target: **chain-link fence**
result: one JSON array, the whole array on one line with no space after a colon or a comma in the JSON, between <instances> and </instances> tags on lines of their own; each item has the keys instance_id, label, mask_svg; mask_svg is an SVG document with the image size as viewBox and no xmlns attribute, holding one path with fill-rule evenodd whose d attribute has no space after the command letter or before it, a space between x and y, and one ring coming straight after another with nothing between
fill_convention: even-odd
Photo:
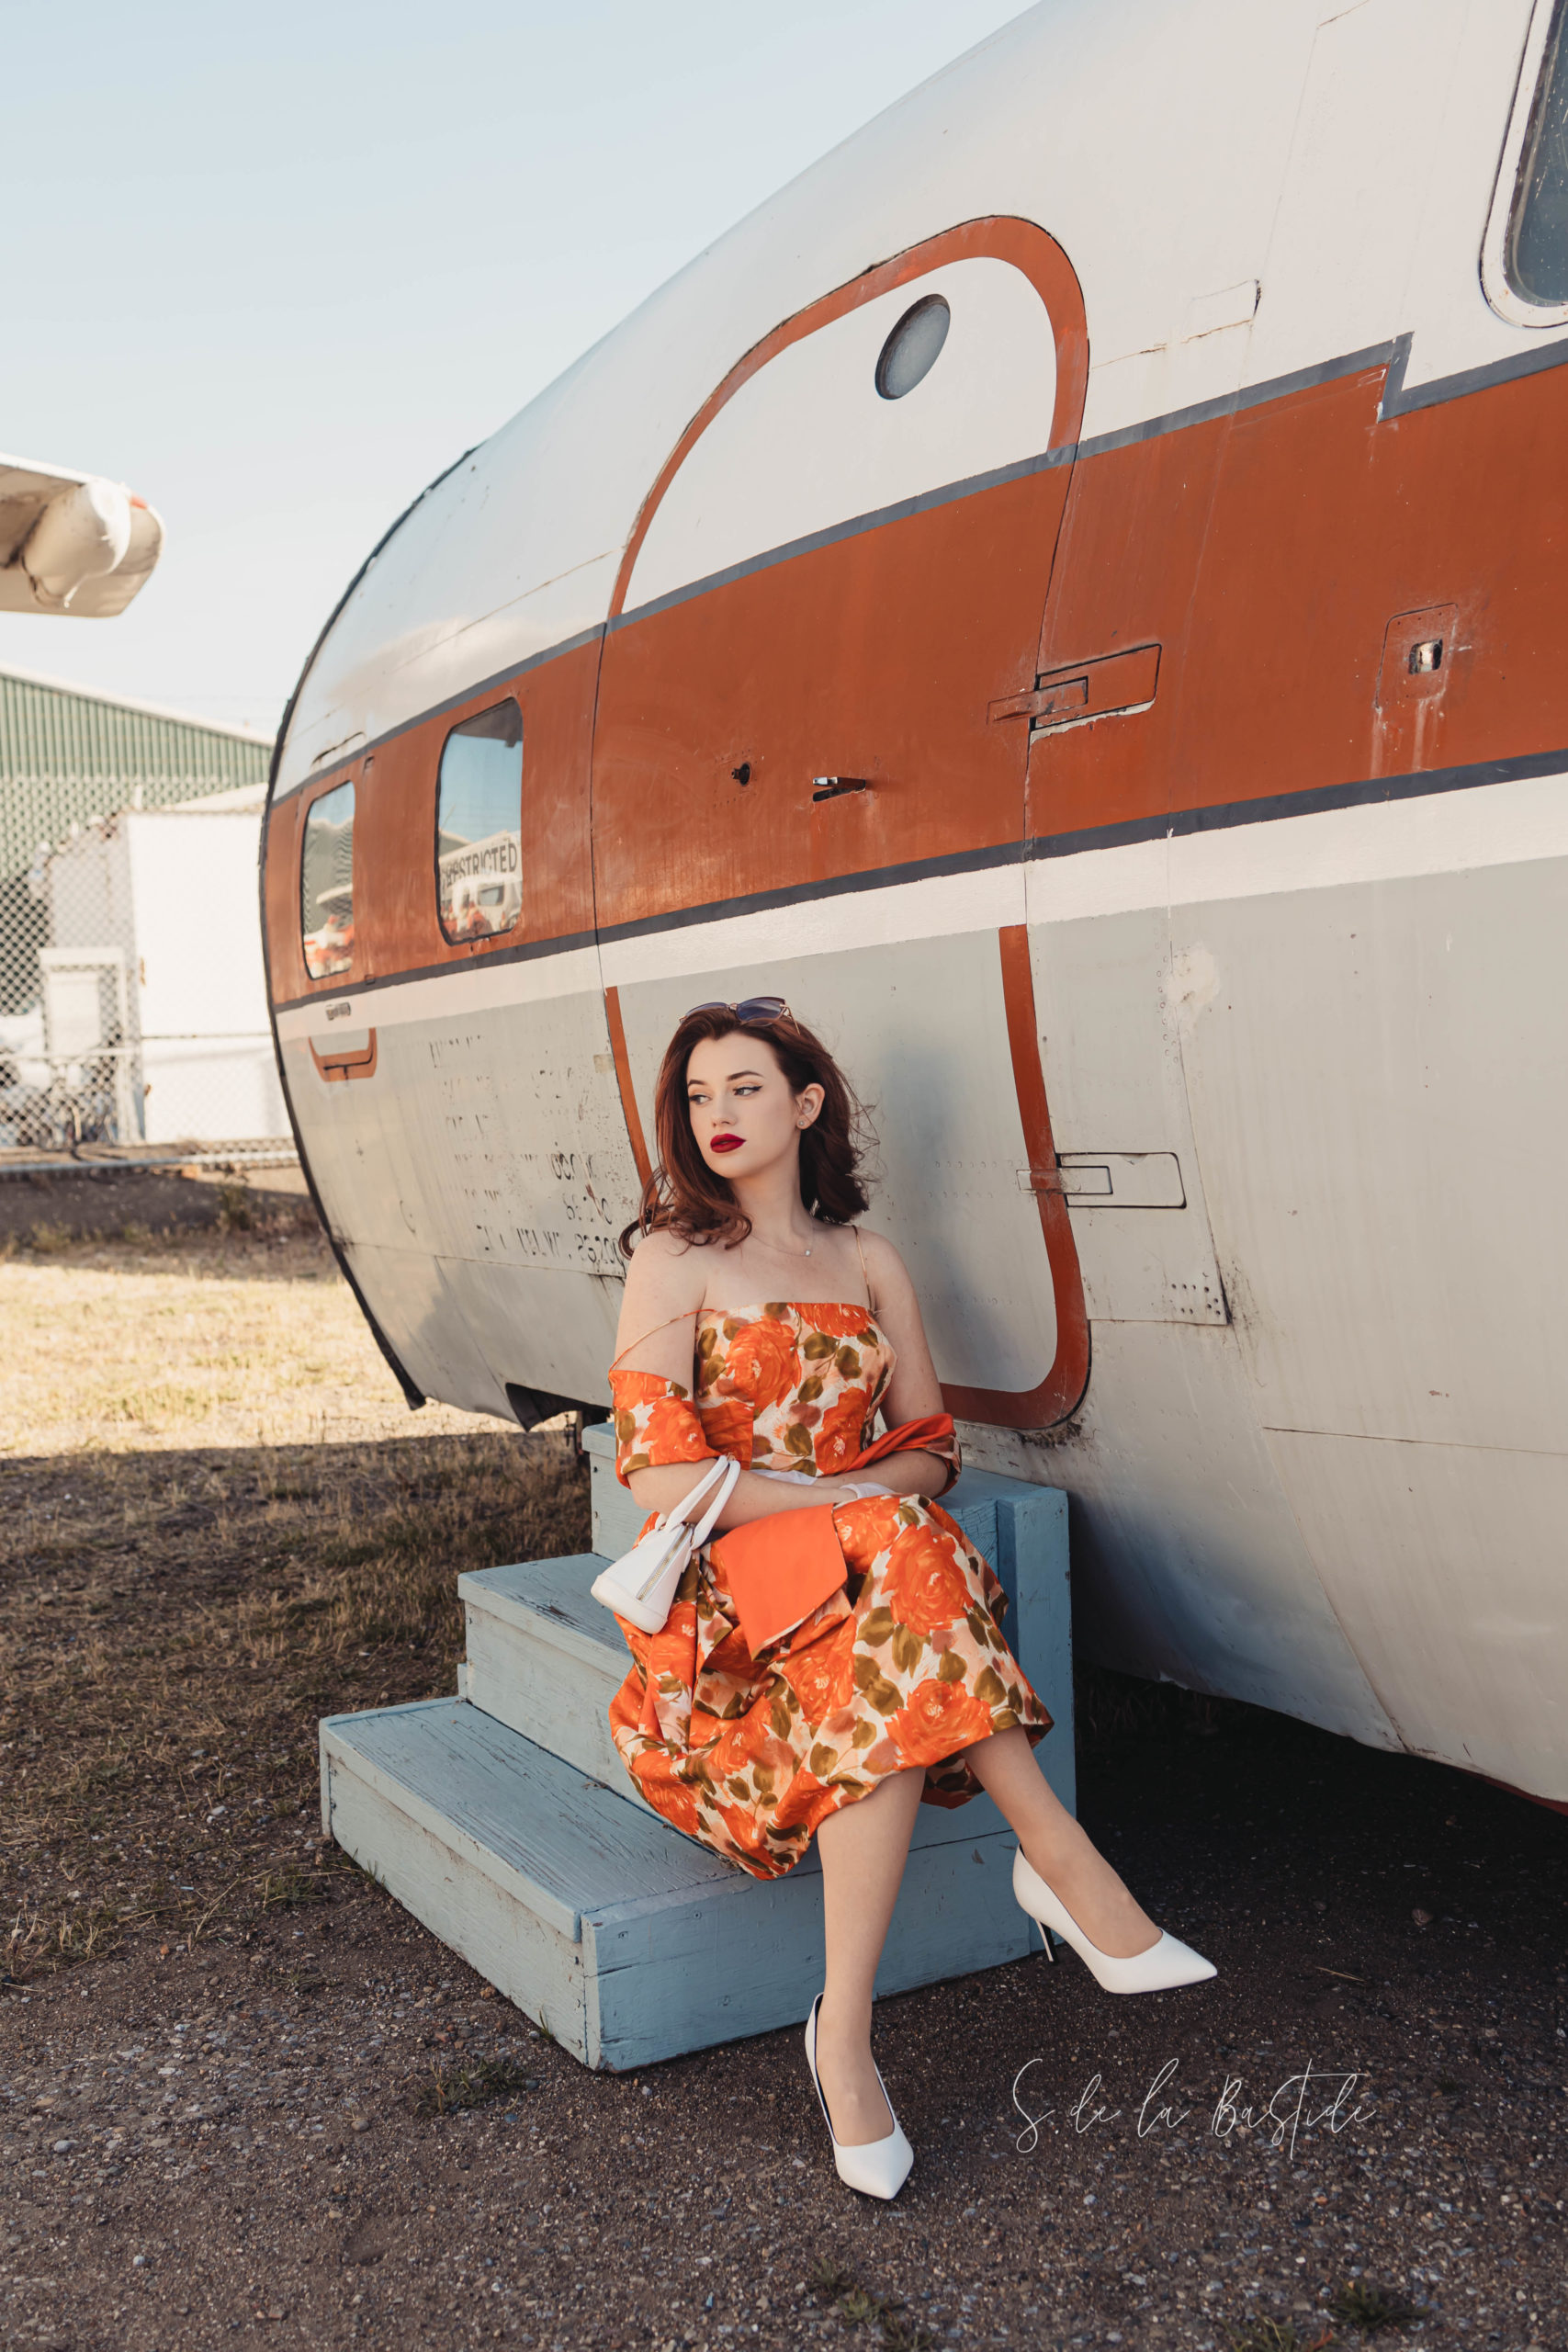
<instances>
[{"instance_id":1,"label":"chain-link fence","mask_svg":"<svg viewBox=\"0 0 1568 2352\"><path fill-rule=\"evenodd\" d=\"M292 1149L267 1020L257 902L257 857L263 812L265 745L7 678L0 703L0 1159L94 1149L111 1157L274 1159ZM156 753L152 778L125 778L126 751L145 754ZM24 838L28 817L57 828ZM224 788L226 776L254 777Z\"/></svg>"},{"instance_id":2,"label":"chain-link fence","mask_svg":"<svg viewBox=\"0 0 1568 2352\"><path fill-rule=\"evenodd\" d=\"M0 1148L58 1151L93 1143L164 1150L275 1142L289 1135L266 1018L256 906L257 810L221 805L247 793L202 808L126 812L80 827L59 846L41 845L27 877L28 919L0 939L5 1012L0 1014Z\"/></svg>"}]
</instances>

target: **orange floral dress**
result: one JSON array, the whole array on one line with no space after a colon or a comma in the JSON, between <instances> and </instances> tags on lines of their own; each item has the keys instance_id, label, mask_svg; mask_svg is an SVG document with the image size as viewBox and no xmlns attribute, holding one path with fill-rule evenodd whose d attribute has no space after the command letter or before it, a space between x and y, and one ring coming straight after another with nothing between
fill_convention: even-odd
<instances>
[{"instance_id":1,"label":"orange floral dress","mask_svg":"<svg viewBox=\"0 0 1568 2352\"><path fill-rule=\"evenodd\" d=\"M820 1820L899 1770L925 1766L922 1801L956 1807L981 1791L960 1749L1016 1724L1037 1744L1053 1722L999 1632L1007 1597L994 1571L945 1511L920 1498L867 1497L832 1510L848 1574L830 1596L751 1656L713 1540L689 1562L663 1631L651 1636L616 1615L634 1663L608 1709L614 1742L640 1792L671 1824L759 1878L784 1875L802 1858ZM618 1478L648 1466L731 1455L746 1466L839 1478L868 1444L896 1355L868 1309L852 1304L771 1302L753 1309L699 1310L694 1392L651 1373L612 1371ZM957 1476L956 1442L923 1449L945 1452Z\"/></svg>"}]
</instances>

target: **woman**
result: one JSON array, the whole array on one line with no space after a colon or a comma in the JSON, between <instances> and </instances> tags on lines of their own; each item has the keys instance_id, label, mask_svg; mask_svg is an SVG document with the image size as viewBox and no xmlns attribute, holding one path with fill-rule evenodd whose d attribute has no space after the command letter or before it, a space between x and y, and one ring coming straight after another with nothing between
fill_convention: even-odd
<instances>
[{"instance_id":1,"label":"woman","mask_svg":"<svg viewBox=\"0 0 1568 2352\"><path fill-rule=\"evenodd\" d=\"M990 1794L1019 1838L1013 1888L1025 1910L1075 1946L1109 1990L1156 1989L1213 1974L1212 1964L1156 1928L1049 1788L1031 1752L1052 1723L998 1630L1007 1604L998 1577L935 1501L958 1476L959 1457L907 1270L890 1242L852 1223L866 1205L854 1136L857 1105L831 1055L777 997L694 1007L676 1028L657 1083L658 1167L620 1246L630 1258L612 1379L619 1476L651 1515L672 1510L722 1453L743 1465L710 1539L687 1567L662 1633L649 1635L617 1616L635 1662L610 1709L611 1730L631 1776L658 1812L758 1877L786 1872L817 1838L824 1890L826 1981L806 2027L807 2052L841 2178L870 2194L895 2196L913 2160L870 2052L873 1984L919 1804ZM879 1410L889 1435L873 1442Z\"/></svg>"}]
</instances>

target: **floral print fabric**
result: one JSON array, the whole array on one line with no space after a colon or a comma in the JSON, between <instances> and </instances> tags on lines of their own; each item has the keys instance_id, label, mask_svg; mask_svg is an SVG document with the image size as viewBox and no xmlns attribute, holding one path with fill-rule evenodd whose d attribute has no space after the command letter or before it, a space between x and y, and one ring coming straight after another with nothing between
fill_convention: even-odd
<instances>
[{"instance_id":1,"label":"floral print fabric","mask_svg":"<svg viewBox=\"0 0 1568 2352\"><path fill-rule=\"evenodd\" d=\"M617 1477L626 1485L630 1471L661 1462L696 1460L725 1452L750 1467L839 1479L869 1442L897 1359L867 1310L852 1304L772 1302L753 1310L699 1309L694 1356L695 1400L678 1384L640 1373L611 1373L616 1408ZM955 1440L921 1447L947 1457L950 1487L961 1467Z\"/></svg>"},{"instance_id":2,"label":"floral print fabric","mask_svg":"<svg viewBox=\"0 0 1568 2352\"><path fill-rule=\"evenodd\" d=\"M820 1820L899 1770L925 1766L924 1801L955 1807L980 1791L959 1749L1017 1724L1035 1745L1052 1723L999 1632L1007 1598L996 1575L940 1506L919 1498L886 1497L837 1506L833 1516L848 1570L843 1585L753 1658L712 1549L693 1555L662 1632L650 1636L617 1616L634 1662L608 1711L613 1738L644 1798L671 1823L758 1877L783 1875L802 1858ZM837 1478L871 1441L875 1415L892 1375L895 1353L866 1310L854 1305L772 1302L757 1309L700 1312L693 1391L649 1373L612 1372L618 1476L646 1466L730 1454L745 1465Z\"/></svg>"}]
</instances>

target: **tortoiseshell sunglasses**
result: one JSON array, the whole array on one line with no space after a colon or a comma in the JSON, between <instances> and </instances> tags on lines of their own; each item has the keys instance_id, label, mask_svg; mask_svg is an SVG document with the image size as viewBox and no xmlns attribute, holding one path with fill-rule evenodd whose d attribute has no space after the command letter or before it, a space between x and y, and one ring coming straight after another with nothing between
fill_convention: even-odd
<instances>
[{"instance_id":1,"label":"tortoiseshell sunglasses","mask_svg":"<svg viewBox=\"0 0 1568 2352\"><path fill-rule=\"evenodd\" d=\"M784 1019L794 1022L795 1018L785 1000L776 996L759 996L730 1003L720 1001L707 1001L689 1007L682 1019L703 1011L726 1011L732 1013L741 1025L763 1024Z\"/></svg>"}]
</instances>

